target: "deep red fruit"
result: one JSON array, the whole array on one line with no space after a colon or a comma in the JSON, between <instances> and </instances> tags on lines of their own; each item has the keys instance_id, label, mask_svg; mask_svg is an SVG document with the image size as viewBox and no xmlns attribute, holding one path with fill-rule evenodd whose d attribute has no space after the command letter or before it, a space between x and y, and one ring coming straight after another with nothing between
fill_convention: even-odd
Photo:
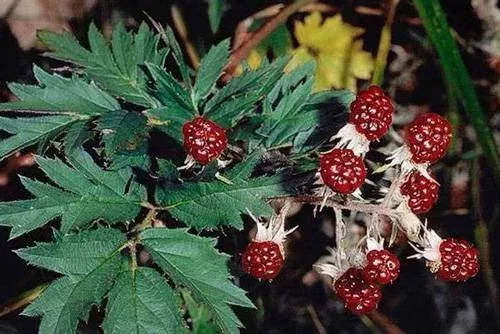
<instances>
[{"instance_id":1,"label":"deep red fruit","mask_svg":"<svg viewBox=\"0 0 500 334\"><path fill-rule=\"evenodd\" d=\"M439 184L427 178L419 172L416 171L412 173L400 187L401 195L409 197L408 201L408 205L414 214L420 214L428 212L438 200L439 188Z\"/></svg>"},{"instance_id":2,"label":"deep red fruit","mask_svg":"<svg viewBox=\"0 0 500 334\"><path fill-rule=\"evenodd\" d=\"M184 142L184 146L187 152L199 163L205 165L217 158L224 151L227 146L228 140L224 129L215 123L202 117L198 117L184 124L183 128Z\"/></svg>"},{"instance_id":3,"label":"deep red fruit","mask_svg":"<svg viewBox=\"0 0 500 334\"><path fill-rule=\"evenodd\" d=\"M264 242L251 241L242 256L242 269L246 272L254 277L259 279L272 280L279 274L284 264L284 258L282 253L278 244L272 241L262 241Z\"/></svg>"},{"instance_id":4,"label":"deep red fruit","mask_svg":"<svg viewBox=\"0 0 500 334\"><path fill-rule=\"evenodd\" d=\"M352 193L362 185L366 176L366 167L361 157L355 155L351 149L339 149L337 148L320 157L320 173L324 183L336 192L344 194Z\"/></svg>"},{"instance_id":5,"label":"deep red fruit","mask_svg":"<svg viewBox=\"0 0 500 334\"><path fill-rule=\"evenodd\" d=\"M350 111L349 122L355 125L357 131L365 136L369 141L377 140L386 134L392 122L392 116L394 108L389 97L385 95L381 88L377 86L372 86L365 90L359 92L356 98L350 105Z\"/></svg>"},{"instance_id":6,"label":"deep red fruit","mask_svg":"<svg viewBox=\"0 0 500 334\"><path fill-rule=\"evenodd\" d=\"M479 261L479 256L477 248L467 242L467 241L450 238L442 241L439 247L439 251L441 255L441 264L437 273L437 277L442 280L449 281L462 282L478 274L480 268Z\"/></svg>"},{"instance_id":7,"label":"deep red fruit","mask_svg":"<svg viewBox=\"0 0 500 334\"><path fill-rule=\"evenodd\" d=\"M367 257L367 264L363 270L363 278L368 282L383 285L391 283L398 278L400 271L400 263L398 258L394 254L384 249L382 250L372 250L368 252Z\"/></svg>"},{"instance_id":8,"label":"deep red fruit","mask_svg":"<svg viewBox=\"0 0 500 334\"><path fill-rule=\"evenodd\" d=\"M381 290L373 283L368 283L363 277L363 269L350 268L334 282L334 288L338 295L344 302L346 307L352 312L356 314L361 314L370 312L376 309L379 302L382 296Z\"/></svg>"},{"instance_id":9,"label":"deep red fruit","mask_svg":"<svg viewBox=\"0 0 500 334\"><path fill-rule=\"evenodd\" d=\"M434 163L445 155L451 141L452 134L451 133L452 128L448 120L437 114L433 113L427 113L419 116L410 124L407 135L407 144L412 155L412 160L416 163Z\"/></svg>"}]
</instances>

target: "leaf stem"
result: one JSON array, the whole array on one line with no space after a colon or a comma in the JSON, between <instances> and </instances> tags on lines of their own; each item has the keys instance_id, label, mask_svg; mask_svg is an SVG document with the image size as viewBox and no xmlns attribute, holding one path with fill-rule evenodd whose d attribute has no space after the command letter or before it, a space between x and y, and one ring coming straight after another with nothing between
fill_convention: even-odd
<instances>
[{"instance_id":1,"label":"leaf stem","mask_svg":"<svg viewBox=\"0 0 500 334\"><path fill-rule=\"evenodd\" d=\"M304 6L317 0L298 0L287 6L255 32L251 36L247 41L234 50L232 52L229 62L226 66L225 73L221 78L222 82L227 82L232 78L237 67L244 59L246 59L251 50L257 46L262 41L280 25L286 21L289 17L298 11Z\"/></svg>"},{"instance_id":2,"label":"leaf stem","mask_svg":"<svg viewBox=\"0 0 500 334\"><path fill-rule=\"evenodd\" d=\"M47 287L50 283L43 283L32 289L24 292L12 300L12 301L5 305L0 305L0 317L10 313L25 306L29 304L33 301L40 296L40 295Z\"/></svg>"},{"instance_id":3,"label":"leaf stem","mask_svg":"<svg viewBox=\"0 0 500 334\"><path fill-rule=\"evenodd\" d=\"M200 63L200 58L193 44L189 38L187 28L181 10L175 5L171 5L171 13L174 25L181 40L185 47L186 52L195 70L199 67Z\"/></svg>"}]
</instances>

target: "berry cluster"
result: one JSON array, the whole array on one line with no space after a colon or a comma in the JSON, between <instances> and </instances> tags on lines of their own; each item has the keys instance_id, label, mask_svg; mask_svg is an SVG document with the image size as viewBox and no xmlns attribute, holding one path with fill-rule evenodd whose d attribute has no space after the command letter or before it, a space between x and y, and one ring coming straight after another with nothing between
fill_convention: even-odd
<instances>
[{"instance_id":1,"label":"berry cluster","mask_svg":"<svg viewBox=\"0 0 500 334\"><path fill-rule=\"evenodd\" d=\"M448 121L437 114L429 113L418 116L409 126L405 139L405 144L391 155L388 163L382 170L397 167L396 176L380 204L366 204L366 200L355 202L348 195L354 198L361 198L361 188L367 176L367 170L364 159L371 142L380 140L388 131L391 125L394 108L390 100L379 87L372 87L360 92L351 104L349 122L332 139L335 143L334 148L320 156L318 174L319 193L322 197L321 206L325 205L329 196L342 195L342 205L329 204L334 208L336 219L336 249L330 249L331 255L321 258L316 267L321 273L329 276L333 279L332 287L347 309L359 315L375 310L382 297L382 286L395 282L401 272L399 258L383 247L386 236L382 236L379 215L386 215L393 223L390 245L399 231L403 232L417 253L410 257L426 259L428 266L438 279L449 281L464 281L476 275L479 270L478 250L467 242L453 239L441 239L434 231L427 228L416 215L428 212L438 200L439 184L429 175L428 166L444 156L451 140L451 127ZM257 233L242 255L242 270L260 280L272 280L280 273L285 261L284 245L285 237L294 230L285 231L284 226L288 202L279 213L271 217L268 222L262 222L251 215L257 225ZM346 234L348 230L341 209L349 208L349 203L354 203L351 210L363 212L362 205L370 206L371 218L366 224L366 238L356 239ZM220 155L228 141L224 141L224 145L212 147L202 156L209 156L211 160ZM191 144L186 144L186 149L199 163L204 163L195 152L203 149ZM212 128L225 135L224 131L211 122ZM204 145L211 140L205 139L200 141Z\"/></svg>"}]
</instances>

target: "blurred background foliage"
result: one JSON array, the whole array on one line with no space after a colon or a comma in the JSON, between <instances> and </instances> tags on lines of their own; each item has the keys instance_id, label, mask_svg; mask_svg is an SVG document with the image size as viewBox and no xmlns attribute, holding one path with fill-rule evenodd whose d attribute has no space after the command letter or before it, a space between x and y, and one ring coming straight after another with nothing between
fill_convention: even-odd
<instances>
[{"instance_id":1,"label":"blurred background foliage","mask_svg":"<svg viewBox=\"0 0 500 334\"><path fill-rule=\"evenodd\" d=\"M500 227L500 162L497 149L500 138L500 10L497 0L458 1L454 0L348 0L314 1L300 0L290 16L274 25L236 68L236 74L247 66L253 69L275 57L290 56L287 71L310 60L316 63L315 90L348 88L354 91L373 83L380 84L394 99L397 110L394 119L395 130L400 133L417 114L430 111L446 115L453 123L455 137L447 158L432 168L441 185L440 201L428 216L429 224L445 236L461 237L476 243L481 248L482 271L480 277L463 284L442 283L434 279L421 262L402 260L402 274L395 284L385 288L383 302L378 312L359 318L347 312L311 266L333 242L332 212L326 211L312 219L312 207L298 207L292 221L302 227L294 233L289 244L286 268L273 284L259 282L241 274L236 263L249 238L249 233L229 233L221 237L220 248L233 256L232 269L240 285L249 291L259 308L255 311L239 312L248 333L486 333L500 333L497 284L500 279L500 248L496 245ZM84 43L89 22L95 22L109 38L114 23L121 21L130 29L136 28L148 15L159 22L173 26L194 69L198 66L200 58L213 43L229 37L235 50L268 26L292 2L253 0L194 0L172 1L144 0L0 0L0 102L14 100L6 85L10 81L33 82L32 62L46 69L55 67L63 70L65 65L42 57L45 48L36 41L37 29L72 30ZM50 238L50 227L9 242L6 229L0 229L0 315L0 333L35 333L37 320L19 316L19 311L8 312L36 294L37 284L52 280L51 274L25 266L12 251L31 242ZM0 163L0 196L3 201L27 196L16 174L37 175L31 151L27 150ZM96 310L91 315L88 323L81 326L82 333L99 333L100 313ZM409 247L400 246L396 250L402 259L411 253ZM199 333L210 333L211 328L200 327Z\"/></svg>"}]
</instances>

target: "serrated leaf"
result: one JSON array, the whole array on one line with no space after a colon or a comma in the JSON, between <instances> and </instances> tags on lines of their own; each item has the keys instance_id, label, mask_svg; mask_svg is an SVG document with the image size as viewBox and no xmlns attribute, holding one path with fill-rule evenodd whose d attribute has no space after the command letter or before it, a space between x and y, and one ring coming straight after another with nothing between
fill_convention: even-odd
<instances>
[{"instance_id":1,"label":"serrated leaf","mask_svg":"<svg viewBox=\"0 0 500 334\"><path fill-rule=\"evenodd\" d=\"M63 141L64 148L64 152L68 155L72 155L76 151L80 149L86 141L87 141L91 138L93 134L90 126L87 121L76 121L69 126L65 131L66 131Z\"/></svg>"},{"instance_id":2,"label":"serrated leaf","mask_svg":"<svg viewBox=\"0 0 500 334\"><path fill-rule=\"evenodd\" d=\"M55 135L61 132L80 119L72 116L59 116L24 117L10 118L0 117L0 129L13 135L0 141L0 160L22 149L32 145L44 139Z\"/></svg>"},{"instance_id":3,"label":"serrated leaf","mask_svg":"<svg viewBox=\"0 0 500 334\"><path fill-rule=\"evenodd\" d=\"M120 109L120 105L115 99L92 83L88 83L79 77L74 76L70 78L65 78L61 76L49 74L38 67L34 66L34 74L39 84L38 86L28 85L13 83L9 85L10 90L18 97L20 101L0 104L0 110L26 110L56 112L65 112L87 116L94 116L102 114L112 110Z\"/></svg>"},{"instance_id":4,"label":"serrated leaf","mask_svg":"<svg viewBox=\"0 0 500 334\"><path fill-rule=\"evenodd\" d=\"M11 226L12 228L10 237L13 238L37 228L58 217L62 217L61 232L66 233L73 229L85 226L97 219L102 219L110 223L123 222L135 218L141 208L141 204L146 198L145 189L136 182L130 182L132 175L131 169L121 169L117 171L104 171L94 163L91 157L83 151L79 151L69 158L71 167L59 160L52 160L39 157L36 161L49 178L61 188L29 179L22 178L23 185L36 197L34 199L0 203L0 225Z\"/></svg>"},{"instance_id":5,"label":"serrated leaf","mask_svg":"<svg viewBox=\"0 0 500 334\"><path fill-rule=\"evenodd\" d=\"M223 225L230 225L239 229L244 226L240 216L248 210L258 216L272 215L273 209L266 203L265 198L284 195L293 192L294 182L285 175L277 175L266 177L249 178L249 166L254 167L255 159L249 159L234 168L226 177L231 183L219 181L175 184L161 184L156 190L156 201L175 218L191 226L199 229L208 228L213 228Z\"/></svg>"},{"instance_id":6,"label":"serrated leaf","mask_svg":"<svg viewBox=\"0 0 500 334\"><path fill-rule=\"evenodd\" d=\"M24 310L23 315L42 317L39 333L46 334L67 333L76 332L78 321L87 319L88 312L93 305L98 305L111 287L115 278L118 274L123 263L123 258L118 251L126 239L124 235L111 229L99 229L95 231L87 232L82 236L69 236L63 237L51 245L43 244L32 248L21 250L19 254L29 259L30 263L68 274L54 282L44 291L42 295ZM94 251L87 247L75 260L74 255L82 251L76 247L83 247L86 241L91 245L98 246ZM109 240L105 241L105 235L109 235ZM77 243L72 245L73 240ZM73 251L69 253L64 250Z\"/></svg>"},{"instance_id":7,"label":"serrated leaf","mask_svg":"<svg viewBox=\"0 0 500 334\"><path fill-rule=\"evenodd\" d=\"M189 66L185 63L181 48L178 42L175 37L173 30L168 26L164 29L159 26L164 35L167 40L168 44L172 51L172 55L179 68L184 84L186 84L188 88L191 88L191 83L190 70Z\"/></svg>"},{"instance_id":8,"label":"serrated leaf","mask_svg":"<svg viewBox=\"0 0 500 334\"><path fill-rule=\"evenodd\" d=\"M120 97L129 102L144 106L156 106L155 100L147 93L146 84L146 78L139 66L147 62L162 65L168 50L158 47L159 37L154 35L147 25L143 23L136 34L126 32L123 24L118 24L113 31L111 47L93 23L90 25L88 35L90 50L84 49L72 34L66 32L61 34L45 31L39 32L39 39L53 51L48 55L54 58L71 62L84 68L85 72L103 87L116 96Z\"/></svg>"},{"instance_id":9,"label":"serrated leaf","mask_svg":"<svg viewBox=\"0 0 500 334\"><path fill-rule=\"evenodd\" d=\"M177 297L172 289L166 282L164 278L153 269L145 267L141 267L134 270L127 270L120 275L108 296L108 300L106 308L106 315L102 326L106 334L111 333L123 334L130 333L149 333L153 334L160 333L183 333L188 331L182 319Z\"/></svg>"},{"instance_id":10,"label":"serrated leaf","mask_svg":"<svg viewBox=\"0 0 500 334\"><path fill-rule=\"evenodd\" d=\"M189 234L186 229L149 229L141 233L140 239L155 261L177 285L183 286L190 290L196 301L208 307L221 333L236 333L242 325L228 304L246 307L253 307L252 303L245 295L244 291L231 283L227 265L227 256L219 253L214 247L214 240L200 237Z\"/></svg>"},{"instance_id":11,"label":"serrated leaf","mask_svg":"<svg viewBox=\"0 0 500 334\"><path fill-rule=\"evenodd\" d=\"M44 243L37 243L36 246L17 250L16 254L30 264L66 275L83 275L91 271L104 261L121 245L125 243L127 239L124 234L115 229L102 227L95 230L89 231L83 231L79 233L65 236L60 236L56 242Z\"/></svg>"},{"instance_id":12,"label":"serrated leaf","mask_svg":"<svg viewBox=\"0 0 500 334\"><path fill-rule=\"evenodd\" d=\"M261 67L255 70L249 70L234 78L225 86L214 94L214 95L206 104L204 110L204 115L211 120L224 127L229 128L233 126L244 116L251 112L258 101L263 99L267 93L269 93L276 83L283 75L284 69L288 60L287 58L280 58L272 63Z\"/></svg>"},{"instance_id":13,"label":"serrated leaf","mask_svg":"<svg viewBox=\"0 0 500 334\"><path fill-rule=\"evenodd\" d=\"M156 108L149 109L144 112L147 117L150 124L151 125L166 133L178 142L182 142L182 127L184 123L194 118L197 113L187 90L169 73L164 69L151 64L147 64L148 70L154 81L154 87L153 94L159 100L163 106Z\"/></svg>"},{"instance_id":14,"label":"serrated leaf","mask_svg":"<svg viewBox=\"0 0 500 334\"><path fill-rule=\"evenodd\" d=\"M114 170L122 167L129 166L145 167L149 166L149 160L147 154L147 142L148 132L147 119L141 113L123 110L108 113L99 118L96 129L101 131L105 147L105 156L113 162L111 166Z\"/></svg>"},{"instance_id":15,"label":"serrated leaf","mask_svg":"<svg viewBox=\"0 0 500 334\"><path fill-rule=\"evenodd\" d=\"M212 47L206 55L202 58L193 89L193 93L195 104L196 105L207 96L208 96L214 87L218 79L222 74L222 72L229 59L229 40L227 39L217 45Z\"/></svg>"}]
</instances>

